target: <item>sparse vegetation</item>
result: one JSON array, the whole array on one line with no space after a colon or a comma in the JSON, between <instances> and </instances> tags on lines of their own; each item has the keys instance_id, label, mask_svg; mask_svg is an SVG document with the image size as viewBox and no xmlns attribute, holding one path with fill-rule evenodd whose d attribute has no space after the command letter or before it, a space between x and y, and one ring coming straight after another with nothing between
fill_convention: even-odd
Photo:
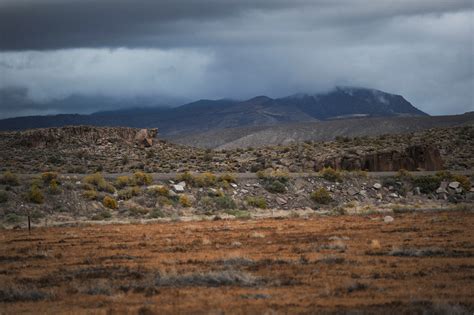
<instances>
[{"instance_id":1,"label":"sparse vegetation","mask_svg":"<svg viewBox=\"0 0 474 315\"><path fill-rule=\"evenodd\" d=\"M114 184L115 186L116 187L120 189L125 187L129 185L131 181L130 177L128 176L118 176L116 179Z\"/></svg>"},{"instance_id":2,"label":"sparse vegetation","mask_svg":"<svg viewBox=\"0 0 474 315\"><path fill-rule=\"evenodd\" d=\"M103 210L97 214L93 215L91 219L97 221L104 220L108 219L112 217L112 215L109 210L105 209Z\"/></svg>"},{"instance_id":3,"label":"sparse vegetation","mask_svg":"<svg viewBox=\"0 0 474 315\"><path fill-rule=\"evenodd\" d=\"M101 173L93 173L95 174L88 175L84 177L83 182L87 185L91 185L84 187L88 190L92 190L91 186L100 191L102 191L110 193L114 193L116 191L115 190L114 186L107 182L104 178Z\"/></svg>"},{"instance_id":4,"label":"sparse vegetation","mask_svg":"<svg viewBox=\"0 0 474 315\"><path fill-rule=\"evenodd\" d=\"M0 203L4 203L8 201L8 193L5 191L0 191Z\"/></svg>"},{"instance_id":5,"label":"sparse vegetation","mask_svg":"<svg viewBox=\"0 0 474 315\"><path fill-rule=\"evenodd\" d=\"M440 185L441 181L440 177L428 175L429 176L424 176L412 177L412 182L415 187L419 187L421 192L426 194L435 192L436 190Z\"/></svg>"},{"instance_id":6,"label":"sparse vegetation","mask_svg":"<svg viewBox=\"0 0 474 315\"><path fill-rule=\"evenodd\" d=\"M57 172L45 172L41 174L41 178L44 184L49 185L52 181L56 181L54 182L58 183L58 178L59 176Z\"/></svg>"},{"instance_id":7,"label":"sparse vegetation","mask_svg":"<svg viewBox=\"0 0 474 315\"><path fill-rule=\"evenodd\" d=\"M98 195L97 191L93 190L85 190L82 194L83 197L89 200L97 200L98 196Z\"/></svg>"}]
</instances>

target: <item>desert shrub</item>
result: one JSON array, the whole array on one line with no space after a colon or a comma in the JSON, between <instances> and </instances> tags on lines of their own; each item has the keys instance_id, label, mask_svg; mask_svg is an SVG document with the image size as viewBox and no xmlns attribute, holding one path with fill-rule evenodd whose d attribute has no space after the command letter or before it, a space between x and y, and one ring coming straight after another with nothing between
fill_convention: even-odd
<instances>
[{"instance_id":1,"label":"desert shrub","mask_svg":"<svg viewBox=\"0 0 474 315\"><path fill-rule=\"evenodd\" d=\"M228 173L226 173L219 176L218 180L221 182L234 183L236 182L236 178L235 175Z\"/></svg>"},{"instance_id":2,"label":"desert shrub","mask_svg":"<svg viewBox=\"0 0 474 315\"><path fill-rule=\"evenodd\" d=\"M149 217L152 218L161 218L165 217L165 214L163 213L161 209L157 208L153 209L149 214Z\"/></svg>"},{"instance_id":3,"label":"desert shrub","mask_svg":"<svg viewBox=\"0 0 474 315\"><path fill-rule=\"evenodd\" d=\"M226 210L225 212L230 215L232 215L239 219L250 219L251 217L251 215L249 211L243 210L238 210L235 209L231 210Z\"/></svg>"},{"instance_id":4,"label":"desert shrub","mask_svg":"<svg viewBox=\"0 0 474 315\"><path fill-rule=\"evenodd\" d=\"M217 181L217 179L215 175L209 172L205 172L194 177L194 181L193 184L198 187L211 187L215 185Z\"/></svg>"},{"instance_id":5,"label":"desert shrub","mask_svg":"<svg viewBox=\"0 0 474 315\"><path fill-rule=\"evenodd\" d=\"M155 196L160 196L169 197L170 195L170 189L165 186L158 186L148 190L148 193Z\"/></svg>"},{"instance_id":6,"label":"desert shrub","mask_svg":"<svg viewBox=\"0 0 474 315\"><path fill-rule=\"evenodd\" d=\"M162 196L158 196L157 201L159 205L164 206L172 206L173 204L173 200L169 199L168 197Z\"/></svg>"},{"instance_id":7,"label":"desert shrub","mask_svg":"<svg viewBox=\"0 0 474 315\"><path fill-rule=\"evenodd\" d=\"M118 207L118 202L114 198L109 196L105 196L103 200L103 205L108 208L113 209L117 209Z\"/></svg>"},{"instance_id":8,"label":"desert shrub","mask_svg":"<svg viewBox=\"0 0 474 315\"><path fill-rule=\"evenodd\" d=\"M178 175L177 174L176 180L180 182L181 181L183 181L190 185L192 185L194 181L194 176L189 172L185 172Z\"/></svg>"},{"instance_id":9,"label":"desert shrub","mask_svg":"<svg viewBox=\"0 0 474 315\"><path fill-rule=\"evenodd\" d=\"M34 203L40 204L44 202L44 196L38 186L34 185L32 185L26 196L27 201Z\"/></svg>"},{"instance_id":10,"label":"desert shrub","mask_svg":"<svg viewBox=\"0 0 474 315\"><path fill-rule=\"evenodd\" d=\"M181 195L179 198L179 202L182 207L189 207L191 206L191 202L189 197L185 195Z\"/></svg>"},{"instance_id":11,"label":"desert shrub","mask_svg":"<svg viewBox=\"0 0 474 315\"><path fill-rule=\"evenodd\" d=\"M0 179L0 183L3 184L12 186L16 186L19 185L19 180L17 175L9 171L6 171Z\"/></svg>"},{"instance_id":12,"label":"desert shrub","mask_svg":"<svg viewBox=\"0 0 474 315\"><path fill-rule=\"evenodd\" d=\"M147 215L149 213L149 209L144 208L140 207L132 207L128 209L129 216L130 215L135 217L144 216L142 215Z\"/></svg>"},{"instance_id":13,"label":"desert shrub","mask_svg":"<svg viewBox=\"0 0 474 315\"><path fill-rule=\"evenodd\" d=\"M211 210L215 207L214 206L213 198L207 196L202 198L201 198L199 202L199 208L201 208L207 211Z\"/></svg>"},{"instance_id":14,"label":"desert shrub","mask_svg":"<svg viewBox=\"0 0 474 315\"><path fill-rule=\"evenodd\" d=\"M8 201L8 193L5 191L0 191L0 203L4 203Z\"/></svg>"},{"instance_id":15,"label":"desert shrub","mask_svg":"<svg viewBox=\"0 0 474 315\"><path fill-rule=\"evenodd\" d=\"M235 209L236 207L235 201L230 197L226 195L222 196L221 196L213 198L214 203L217 209Z\"/></svg>"},{"instance_id":16,"label":"desert shrub","mask_svg":"<svg viewBox=\"0 0 474 315\"><path fill-rule=\"evenodd\" d=\"M439 177L442 180L448 180L448 181L452 180L453 176L451 172L444 170L436 172L435 176Z\"/></svg>"},{"instance_id":17,"label":"desert shrub","mask_svg":"<svg viewBox=\"0 0 474 315\"><path fill-rule=\"evenodd\" d=\"M85 190L82 195L85 198L89 200L96 200L98 198L98 194L97 191L93 190Z\"/></svg>"},{"instance_id":18,"label":"desert shrub","mask_svg":"<svg viewBox=\"0 0 474 315\"><path fill-rule=\"evenodd\" d=\"M453 181L458 181L463 189L466 191L469 191L471 188L471 183L468 177L463 175L453 175L452 178Z\"/></svg>"},{"instance_id":19,"label":"desert shrub","mask_svg":"<svg viewBox=\"0 0 474 315\"><path fill-rule=\"evenodd\" d=\"M289 180L289 174L286 172L279 170L269 170L271 171L265 170L267 171L258 171L256 174L258 178L265 180L276 180L281 182L282 183L287 183Z\"/></svg>"},{"instance_id":20,"label":"desert shrub","mask_svg":"<svg viewBox=\"0 0 474 315\"><path fill-rule=\"evenodd\" d=\"M330 167L325 167L319 172L320 174L320 176L329 181L333 181L334 182L338 181L338 182L342 181L342 176L341 172Z\"/></svg>"},{"instance_id":21,"label":"desert shrub","mask_svg":"<svg viewBox=\"0 0 474 315\"><path fill-rule=\"evenodd\" d=\"M353 174L358 177L363 178L368 178L368 172L363 170L356 170L352 171Z\"/></svg>"},{"instance_id":22,"label":"desert shrub","mask_svg":"<svg viewBox=\"0 0 474 315\"><path fill-rule=\"evenodd\" d=\"M44 184L48 185L49 184L54 180L55 181L58 183L58 173L56 172L45 172L41 174L41 178Z\"/></svg>"},{"instance_id":23,"label":"desert shrub","mask_svg":"<svg viewBox=\"0 0 474 315\"><path fill-rule=\"evenodd\" d=\"M265 198L260 196L258 197L248 197L247 196L246 201L249 206L256 207L262 209L266 209L267 207L267 203Z\"/></svg>"},{"instance_id":24,"label":"desert shrub","mask_svg":"<svg viewBox=\"0 0 474 315\"><path fill-rule=\"evenodd\" d=\"M93 173L95 174L88 175L83 178L83 182L86 184L91 185L93 186L100 191L104 191L110 193L114 193L116 188L105 180L101 173ZM90 190L90 186L88 186L85 188Z\"/></svg>"},{"instance_id":25,"label":"desert shrub","mask_svg":"<svg viewBox=\"0 0 474 315\"><path fill-rule=\"evenodd\" d=\"M15 224L20 222L24 220L25 219L21 216L17 214L13 213L9 213L5 215L5 222L12 224Z\"/></svg>"},{"instance_id":26,"label":"desert shrub","mask_svg":"<svg viewBox=\"0 0 474 315\"><path fill-rule=\"evenodd\" d=\"M333 200L328 191L323 187L320 188L312 192L310 198L317 203L322 204L328 204Z\"/></svg>"},{"instance_id":27,"label":"desert shrub","mask_svg":"<svg viewBox=\"0 0 474 315\"><path fill-rule=\"evenodd\" d=\"M440 177L436 176L428 175L429 176L424 176L414 177L412 181L412 182L415 187L419 187L421 192L426 194L434 192L440 185L441 181Z\"/></svg>"},{"instance_id":28,"label":"desert shrub","mask_svg":"<svg viewBox=\"0 0 474 315\"><path fill-rule=\"evenodd\" d=\"M134 181L136 185L148 185L152 184L153 181L153 177L149 174L139 171L138 171L134 173L133 178Z\"/></svg>"},{"instance_id":29,"label":"desert shrub","mask_svg":"<svg viewBox=\"0 0 474 315\"><path fill-rule=\"evenodd\" d=\"M115 181L114 183L115 187L119 188L123 188L129 185L130 181L130 178L127 176L118 176Z\"/></svg>"},{"instance_id":30,"label":"desert shrub","mask_svg":"<svg viewBox=\"0 0 474 315\"><path fill-rule=\"evenodd\" d=\"M405 169L400 169L397 173L396 177L400 178L398 179L403 179L408 180L412 179L413 176L410 172Z\"/></svg>"},{"instance_id":31,"label":"desert shrub","mask_svg":"<svg viewBox=\"0 0 474 315\"><path fill-rule=\"evenodd\" d=\"M265 184L264 183L264 188L268 191L272 193L284 193L286 190L286 185L280 181L278 180L267 180Z\"/></svg>"},{"instance_id":32,"label":"desert shrub","mask_svg":"<svg viewBox=\"0 0 474 315\"><path fill-rule=\"evenodd\" d=\"M104 220L112 217L112 215L109 210L105 209L100 212L100 213L93 215L91 219L94 220Z\"/></svg>"}]
</instances>

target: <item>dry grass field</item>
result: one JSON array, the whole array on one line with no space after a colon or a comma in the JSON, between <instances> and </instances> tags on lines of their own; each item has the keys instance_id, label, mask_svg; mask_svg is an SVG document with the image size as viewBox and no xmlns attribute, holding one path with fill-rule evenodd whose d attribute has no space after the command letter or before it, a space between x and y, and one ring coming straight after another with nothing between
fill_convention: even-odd
<instances>
[{"instance_id":1,"label":"dry grass field","mask_svg":"<svg viewBox=\"0 0 474 315\"><path fill-rule=\"evenodd\" d=\"M300 313L338 313L348 311L361 311L365 313L473 313L474 307L474 215L472 211L454 212L426 212L397 214L394 221L387 223L381 215L312 217L305 219L226 220L119 225L86 225L66 227L34 228L30 236L26 230L0 230L0 313L11 314L29 313L158 314L273 314Z\"/></svg>"}]
</instances>

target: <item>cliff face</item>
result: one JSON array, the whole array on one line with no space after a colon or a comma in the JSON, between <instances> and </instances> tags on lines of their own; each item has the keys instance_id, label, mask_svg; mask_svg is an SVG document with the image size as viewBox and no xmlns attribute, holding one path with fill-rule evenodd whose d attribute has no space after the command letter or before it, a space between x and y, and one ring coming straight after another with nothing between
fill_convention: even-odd
<instances>
[{"instance_id":1,"label":"cliff face","mask_svg":"<svg viewBox=\"0 0 474 315\"><path fill-rule=\"evenodd\" d=\"M328 159L316 167L330 166L337 169L350 170L355 170L359 169L371 171L397 171L401 169L405 169L410 171L414 171L419 169L432 171L435 170L441 170L445 167L439 150L431 146L416 145L407 147L404 151L398 151L394 150L386 152L378 152L361 156L346 156Z\"/></svg>"}]
</instances>

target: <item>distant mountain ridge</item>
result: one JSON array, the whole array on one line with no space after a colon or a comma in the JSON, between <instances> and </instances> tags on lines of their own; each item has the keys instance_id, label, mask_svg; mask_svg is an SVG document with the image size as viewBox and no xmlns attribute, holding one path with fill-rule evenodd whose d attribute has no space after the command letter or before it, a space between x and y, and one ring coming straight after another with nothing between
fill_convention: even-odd
<instances>
[{"instance_id":1,"label":"distant mountain ridge","mask_svg":"<svg viewBox=\"0 0 474 315\"><path fill-rule=\"evenodd\" d=\"M308 122L356 117L387 117L410 116L429 116L415 107L401 96L366 88L344 87L337 87L330 92L315 94L297 94L281 98L274 99L266 96L259 96L243 101L225 99L217 100L201 100L172 108L160 107L132 108L98 112L89 115L67 114L48 116L31 116L12 118L0 120L0 130L18 130L48 127L59 127L69 125L118 126L131 127L156 127L162 135L173 136L226 128L269 126L289 123Z\"/></svg>"}]
</instances>

